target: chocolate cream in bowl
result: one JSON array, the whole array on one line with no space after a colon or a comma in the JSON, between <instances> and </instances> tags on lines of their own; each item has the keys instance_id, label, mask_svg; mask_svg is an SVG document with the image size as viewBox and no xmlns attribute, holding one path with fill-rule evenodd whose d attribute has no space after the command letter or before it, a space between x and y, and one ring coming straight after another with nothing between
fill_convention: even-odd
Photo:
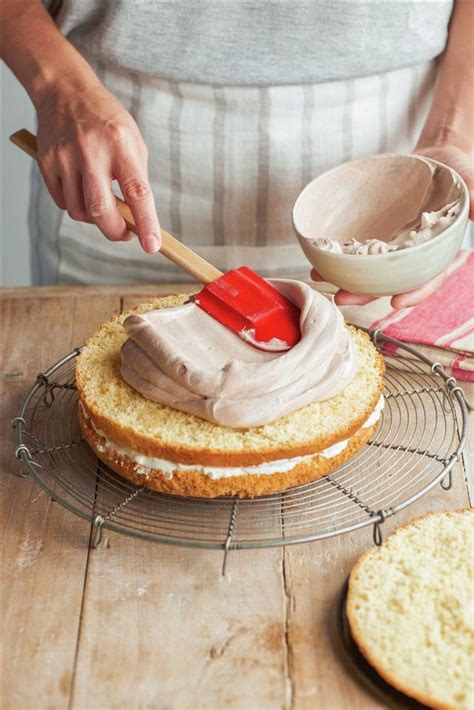
<instances>
[{"instance_id":1,"label":"chocolate cream in bowl","mask_svg":"<svg viewBox=\"0 0 474 710\"><path fill-rule=\"evenodd\" d=\"M300 208L299 220L304 219L303 237L318 248L340 254L367 255L392 252L418 245L438 235L454 222L461 209L462 190L450 168L418 156L379 155L354 161L332 171L314 184L314 188L305 195L305 199Z\"/></svg>"}]
</instances>

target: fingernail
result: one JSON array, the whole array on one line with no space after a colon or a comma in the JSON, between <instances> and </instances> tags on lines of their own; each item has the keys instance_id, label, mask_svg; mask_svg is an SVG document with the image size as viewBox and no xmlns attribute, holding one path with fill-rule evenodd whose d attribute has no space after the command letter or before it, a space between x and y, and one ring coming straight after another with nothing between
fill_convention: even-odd
<instances>
[{"instance_id":1,"label":"fingernail","mask_svg":"<svg viewBox=\"0 0 474 710\"><path fill-rule=\"evenodd\" d=\"M149 253L156 253L159 249L159 243L156 235L148 235L144 238L143 242L145 250Z\"/></svg>"}]
</instances>

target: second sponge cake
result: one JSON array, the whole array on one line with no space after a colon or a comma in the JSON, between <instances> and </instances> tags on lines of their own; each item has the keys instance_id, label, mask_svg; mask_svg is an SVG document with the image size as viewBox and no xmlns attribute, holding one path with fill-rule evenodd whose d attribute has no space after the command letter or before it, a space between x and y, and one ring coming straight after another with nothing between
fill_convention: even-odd
<instances>
[{"instance_id":1,"label":"second sponge cake","mask_svg":"<svg viewBox=\"0 0 474 710\"><path fill-rule=\"evenodd\" d=\"M373 548L364 553L350 574L347 610L352 635L367 660L387 682L399 690L429 707L458 710L471 710L474 706L474 606L473 602L474 574L473 554L474 544L474 512L470 509L440 513L430 513L396 529L381 546Z\"/></svg>"}]
</instances>

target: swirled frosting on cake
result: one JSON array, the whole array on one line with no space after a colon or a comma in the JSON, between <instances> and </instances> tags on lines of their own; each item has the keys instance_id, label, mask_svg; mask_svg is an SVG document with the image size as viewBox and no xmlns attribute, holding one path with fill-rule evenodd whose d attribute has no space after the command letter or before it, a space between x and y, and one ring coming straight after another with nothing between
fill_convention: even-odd
<instances>
[{"instance_id":1,"label":"swirled frosting on cake","mask_svg":"<svg viewBox=\"0 0 474 710\"><path fill-rule=\"evenodd\" d=\"M357 367L355 349L342 315L332 300L314 291L301 281L273 280L273 284L301 309L301 339L291 350L281 353L258 350L245 342L201 310L195 303L189 302L181 306L131 315L123 323L129 337L121 349L121 374L130 385L148 399L197 416L222 426L245 428L264 425L311 403L334 397L353 379Z\"/></svg>"}]
</instances>

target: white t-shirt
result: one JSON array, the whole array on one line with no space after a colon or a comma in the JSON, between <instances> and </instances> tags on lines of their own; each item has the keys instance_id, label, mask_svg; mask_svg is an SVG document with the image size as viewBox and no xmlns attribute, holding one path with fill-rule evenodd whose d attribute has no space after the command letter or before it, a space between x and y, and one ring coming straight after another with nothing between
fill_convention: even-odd
<instances>
[{"instance_id":1,"label":"white t-shirt","mask_svg":"<svg viewBox=\"0 0 474 710\"><path fill-rule=\"evenodd\" d=\"M288 0L230 0L177 0L173 2L157 0L45 0L53 13L60 29L84 54L111 66L147 75L178 81L229 86L236 85L276 85L316 83L378 74L432 60L444 50L453 0Z\"/></svg>"}]
</instances>

